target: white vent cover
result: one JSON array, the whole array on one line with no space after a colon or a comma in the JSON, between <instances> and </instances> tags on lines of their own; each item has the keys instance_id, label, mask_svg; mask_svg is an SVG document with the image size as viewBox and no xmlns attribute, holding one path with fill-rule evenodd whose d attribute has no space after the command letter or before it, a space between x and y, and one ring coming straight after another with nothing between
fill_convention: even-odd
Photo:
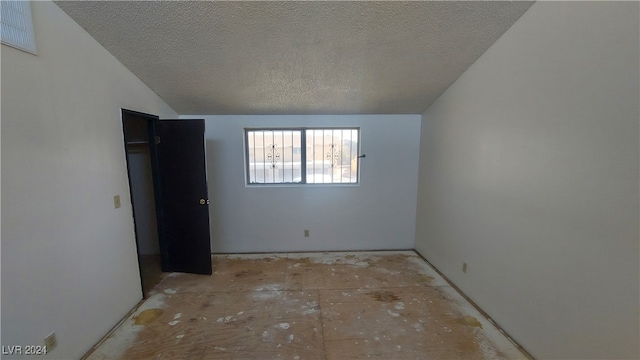
<instances>
[{"instance_id":1,"label":"white vent cover","mask_svg":"<svg viewBox=\"0 0 640 360\"><path fill-rule=\"evenodd\" d=\"M0 3L0 19L1 29L0 31L2 43L36 55L36 47L32 19L30 5L29 1L2 0Z\"/></svg>"}]
</instances>

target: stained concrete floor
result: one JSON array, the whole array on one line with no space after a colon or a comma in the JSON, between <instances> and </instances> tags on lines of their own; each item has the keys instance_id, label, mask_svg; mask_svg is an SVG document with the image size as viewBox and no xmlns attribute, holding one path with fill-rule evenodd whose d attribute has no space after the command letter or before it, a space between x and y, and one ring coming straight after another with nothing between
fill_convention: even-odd
<instances>
[{"instance_id":1,"label":"stained concrete floor","mask_svg":"<svg viewBox=\"0 0 640 360\"><path fill-rule=\"evenodd\" d=\"M213 276L171 273L156 286L147 300L89 355L87 359L402 359L527 359L524 355L416 254L410 251L390 252L312 253L213 256Z\"/></svg>"}]
</instances>

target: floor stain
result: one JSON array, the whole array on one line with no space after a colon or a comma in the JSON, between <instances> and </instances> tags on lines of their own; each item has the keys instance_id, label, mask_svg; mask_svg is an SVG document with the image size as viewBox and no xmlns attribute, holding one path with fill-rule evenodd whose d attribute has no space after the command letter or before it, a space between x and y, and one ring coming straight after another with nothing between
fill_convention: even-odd
<instances>
[{"instance_id":1,"label":"floor stain","mask_svg":"<svg viewBox=\"0 0 640 360\"><path fill-rule=\"evenodd\" d=\"M387 303L399 300L401 299L391 292L387 291L378 291L376 292L370 293L370 294L375 300L383 302L387 302Z\"/></svg>"},{"instance_id":2,"label":"floor stain","mask_svg":"<svg viewBox=\"0 0 640 360\"><path fill-rule=\"evenodd\" d=\"M463 317L458 319L457 322L461 324L471 326L478 327L482 328L482 325L475 317L471 316L465 316Z\"/></svg>"},{"instance_id":3,"label":"floor stain","mask_svg":"<svg viewBox=\"0 0 640 360\"><path fill-rule=\"evenodd\" d=\"M250 276L259 275L263 273L263 271L251 270L245 270L235 273L235 276L238 277Z\"/></svg>"},{"instance_id":4,"label":"floor stain","mask_svg":"<svg viewBox=\"0 0 640 360\"><path fill-rule=\"evenodd\" d=\"M162 315L163 309L154 308L148 309L143 311L139 314L133 318L135 325L144 326L148 325L157 319Z\"/></svg>"},{"instance_id":5,"label":"floor stain","mask_svg":"<svg viewBox=\"0 0 640 360\"><path fill-rule=\"evenodd\" d=\"M305 258L296 259L296 262L299 263L300 263L306 266L310 266L312 265L312 261L309 257L305 257Z\"/></svg>"}]
</instances>

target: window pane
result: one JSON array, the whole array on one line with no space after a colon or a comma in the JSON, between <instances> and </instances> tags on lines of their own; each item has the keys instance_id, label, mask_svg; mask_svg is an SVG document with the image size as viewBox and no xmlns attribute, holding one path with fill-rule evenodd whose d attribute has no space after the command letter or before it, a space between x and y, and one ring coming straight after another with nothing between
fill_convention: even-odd
<instances>
[{"instance_id":1,"label":"window pane","mask_svg":"<svg viewBox=\"0 0 640 360\"><path fill-rule=\"evenodd\" d=\"M307 160L306 165L306 179L307 183L357 183L358 179L358 160L357 156L358 144L358 129L315 129L306 131Z\"/></svg>"},{"instance_id":2,"label":"window pane","mask_svg":"<svg viewBox=\"0 0 640 360\"><path fill-rule=\"evenodd\" d=\"M247 167L249 183L260 183L264 184L275 183L286 183L301 182L301 154L299 150L301 149L301 130L247 130L247 154L248 162ZM298 149L297 153L294 149Z\"/></svg>"}]
</instances>

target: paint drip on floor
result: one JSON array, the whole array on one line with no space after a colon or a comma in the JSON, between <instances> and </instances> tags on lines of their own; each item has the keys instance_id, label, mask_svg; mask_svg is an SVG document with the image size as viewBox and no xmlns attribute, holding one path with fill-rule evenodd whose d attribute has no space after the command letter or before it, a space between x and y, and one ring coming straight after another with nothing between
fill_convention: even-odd
<instances>
[{"instance_id":1,"label":"paint drip on floor","mask_svg":"<svg viewBox=\"0 0 640 360\"><path fill-rule=\"evenodd\" d=\"M463 317L458 319L457 322L464 325L472 326L481 328L483 327L482 325L475 317L471 316L465 316Z\"/></svg>"},{"instance_id":2,"label":"paint drip on floor","mask_svg":"<svg viewBox=\"0 0 640 360\"><path fill-rule=\"evenodd\" d=\"M134 325L141 326L146 326L150 324L157 319L163 314L163 309L154 308L148 309L143 311L139 314L133 318L134 322Z\"/></svg>"}]
</instances>

